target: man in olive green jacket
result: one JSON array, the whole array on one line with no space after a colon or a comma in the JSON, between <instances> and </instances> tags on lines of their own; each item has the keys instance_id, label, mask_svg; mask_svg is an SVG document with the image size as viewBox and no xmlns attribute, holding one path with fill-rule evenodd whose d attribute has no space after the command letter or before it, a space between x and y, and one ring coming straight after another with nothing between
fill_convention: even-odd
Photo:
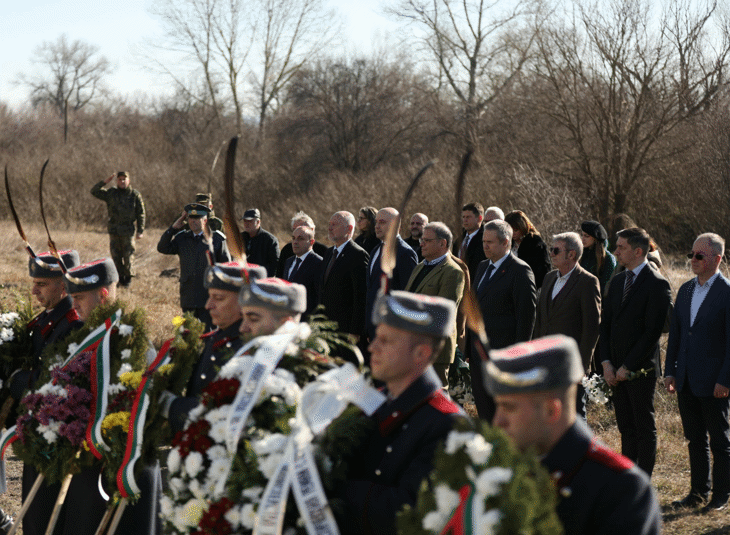
<instances>
[{"instance_id":1,"label":"man in olive green jacket","mask_svg":"<svg viewBox=\"0 0 730 535\"><path fill-rule=\"evenodd\" d=\"M119 286L125 287L129 285L134 274L135 230L136 225L136 239L142 239L145 225L145 208L141 194L136 190L130 187L129 173L121 171L95 184L91 190L92 195L106 202L108 211L108 230L110 237L110 253L119 274ZM115 177L117 181L116 187L110 188L105 188Z\"/></svg>"}]
</instances>

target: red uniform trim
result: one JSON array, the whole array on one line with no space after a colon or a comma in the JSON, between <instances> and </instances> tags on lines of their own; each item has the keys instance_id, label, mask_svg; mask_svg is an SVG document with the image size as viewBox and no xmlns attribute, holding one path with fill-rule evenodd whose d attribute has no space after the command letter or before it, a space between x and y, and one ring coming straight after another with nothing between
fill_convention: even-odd
<instances>
[{"instance_id":1,"label":"red uniform trim","mask_svg":"<svg viewBox=\"0 0 730 535\"><path fill-rule=\"evenodd\" d=\"M616 472L621 472L630 469L634 464L631 460L607 448L594 440L591 444L586 454L587 458L600 464Z\"/></svg>"},{"instance_id":2,"label":"red uniform trim","mask_svg":"<svg viewBox=\"0 0 730 535\"><path fill-rule=\"evenodd\" d=\"M450 399L446 397L443 393L439 391L429 400L429 405L431 406L443 414L454 414L460 412L459 406Z\"/></svg>"},{"instance_id":3,"label":"red uniform trim","mask_svg":"<svg viewBox=\"0 0 730 535\"><path fill-rule=\"evenodd\" d=\"M66 320L70 323L80 320L80 318L77 311L76 310L72 308L65 315Z\"/></svg>"}]
</instances>

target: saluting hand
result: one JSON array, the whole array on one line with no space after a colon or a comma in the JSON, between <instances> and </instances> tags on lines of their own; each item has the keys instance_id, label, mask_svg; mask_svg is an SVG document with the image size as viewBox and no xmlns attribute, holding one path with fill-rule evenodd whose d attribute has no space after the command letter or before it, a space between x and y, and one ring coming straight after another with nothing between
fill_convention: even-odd
<instances>
[{"instance_id":1,"label":"saluting hand","mask_svg":"<svg viewBox=\"0 0 730 535\"><path fill-rule=\"evenodd\" d=\"M173 223L172 227L179 230L179 229L183 228L185 220L187 219L187 212L183 211L180 217Z\"/></svg>"},{"instance_id":2,"label":"saluting hand","mask_svg":"<svg viewBox=\"0 0 730 535\"><path fill-rule=\"evenodd\" d=\"M717 398L727 398L729 394L730 390L726 387L720 384L716 384L714 390L714 397Z\"/></svg>"}]
</instances>

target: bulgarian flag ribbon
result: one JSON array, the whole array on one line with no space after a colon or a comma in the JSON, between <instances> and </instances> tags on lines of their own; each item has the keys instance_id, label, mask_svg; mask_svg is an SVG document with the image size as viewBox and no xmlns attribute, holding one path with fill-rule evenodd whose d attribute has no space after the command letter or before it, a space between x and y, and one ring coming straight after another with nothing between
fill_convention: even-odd
<instances>
[{"instance_id":1,"label":"bulgarian flag ribbon","mask_svg":"<svg viewBox=\"0 0 730 535\"><path fill-rule=\"evenodd\" d=\"M152 386L152 376L155 371L171 361L170 346L174 339L169 339L162 346L156 358L143 375L136 392L130 416L125 455L122 463L117 473L117 486L122 496L126 498L139 493L140 489L136 482L134 475L134 468L136 462L142 454L143 436L147 412L150 402L149 392Z\"/></svg>"},{"instance_id":2,"label":"bulgarian flag ribbon","mask_svg":"<svg viewBox=\"0 0 730 535\"><path fill-rule=\"evenodd\" d=\"M86 431L86 441L92 454L98 459L102 458L99 449L109 449L102 437L102 423L107 412L109 380L110 376L110 339L113 328L119 324L123 312L119 308L111 317L106 319L104 323L87 337L82 344L82 348L92 336L96 339L87 349L93 351L91 362L90 376L92 396L91 415ZM96 333L103 327L103 333ZM101 345L101 352L98 350ZM79 353L80 349L74 353Z\"/></svg>"},{"instance_id":3,"label":"bulgarian flag ribbon","mask_svg":"<svg viewBox=\"0 0 730 535\"><path fill-rule=\"evenodd\" d=\"M472 535L473 531L472 505L475 489L472 484L465 484L459 491L460 503L454 510L451 517L440 534L442 535Z\"/></svg>"},{"instance_id":4,"label":"bulgarian flag ribbon","mask_svg":"<svg viewBox=\"0 0 730 535\"><path fill-rule=\"evenodd\" d=\"M5 453L10 445L19 438L16 432L16 427L15 425L5 431L0 438L0 460L4 460Z\"/></svg>"},{"instance_id":5,"label":"bulgarian flag ribbon","mask_svg":"<svg viewBox=\"0 0 730 535\"><path fill-rule=\"evenodd\" d=\"M61 367L63 370L70 362L83 353L87 351L94 351L96 349L112 326L113 319L121 316L121 310L118 310L112 317L108 318L85 338L78 347L63 363Z\"/></svg>"}]
</instances>

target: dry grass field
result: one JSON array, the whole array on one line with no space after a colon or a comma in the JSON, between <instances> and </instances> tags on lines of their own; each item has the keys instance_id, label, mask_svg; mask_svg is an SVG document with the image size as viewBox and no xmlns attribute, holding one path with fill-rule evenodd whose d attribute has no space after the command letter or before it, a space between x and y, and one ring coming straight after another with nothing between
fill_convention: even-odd
<instances>
[{"instance_id":1,"label":"dry grass field","mask_svg":"<svg viewBox=\"0 0 730 535\"><path fill-rule=\"evenodd\" d=\"M154 344L158 345L171 329L170 321L179 311L178 286L176 277L160 277L160 271L178 267L177 257L160 255L155 248L163 229L147 229L143 239L137 242L137 264L138 276L128 289L121 289L118 296L133 306L140 306L146 311ZM662 506L687 495L689 487L689 469L686 447L675 399L665 393L663 388L657 388L656 402L659 437L659 450L653 480ZM3 252L0 262L0 303L9 304L17 292L27 293L30 287L27 271L27 256L13 224L4 221L0 226L0 248ZM665 514L665 533L673 535L711 535L730 534L730 512L701 515L695 511ZM108 255L108 236L102 229L77 228L52 228L52 235L59 248L76 248L80 253L83 262ZM620 448L620 441L613 414L605 408L589 405L589 422L604 442L614 449ZM0 497L0 506L13 515L20 509L20 463L11 457L8 466L8 492ZM33 248L39 252L47 249L45 231L41 225L28 225L25 231ZM690 276L683 260L668 266L667 273L675 290Z\"/></svg>"}]
</instances>

